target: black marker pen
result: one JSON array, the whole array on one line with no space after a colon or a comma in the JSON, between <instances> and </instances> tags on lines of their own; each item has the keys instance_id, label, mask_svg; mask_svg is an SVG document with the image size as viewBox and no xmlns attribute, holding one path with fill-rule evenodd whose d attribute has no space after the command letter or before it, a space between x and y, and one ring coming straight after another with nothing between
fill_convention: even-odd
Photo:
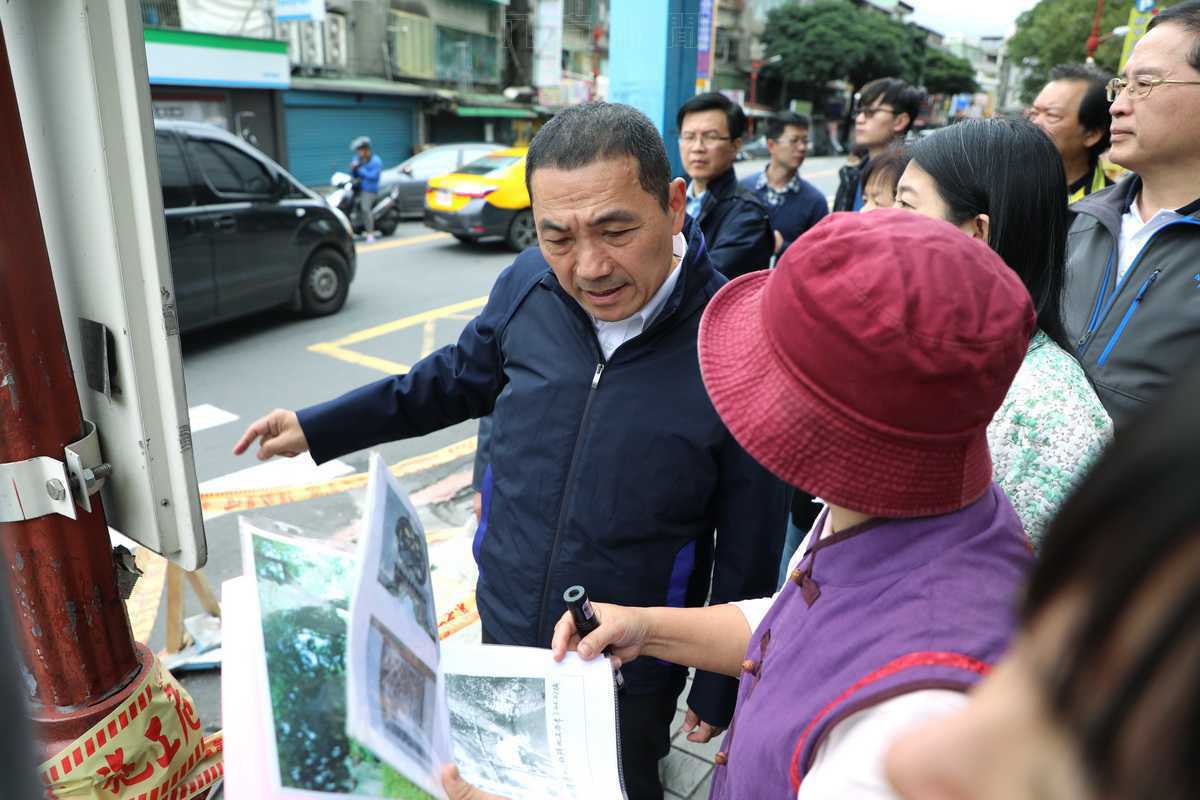
<instances>
[{"instance_id":1,"label":"black marker pen","mask_svg":"<svg viewBox=\"0 0 1200 800\"><path fill-rule=\"evenodd\" d=\"M569 588L564 592L563 599L570 611L578 634L581 639L589 635L599 627L599 621L594 609L591 604L585 588L581 585L576 585ZM614 679L618 690L623 688L624 680L619 668L614 674ZM611 655L610 648L605 648L604 655Z\"/></svg>"}]
</instances>

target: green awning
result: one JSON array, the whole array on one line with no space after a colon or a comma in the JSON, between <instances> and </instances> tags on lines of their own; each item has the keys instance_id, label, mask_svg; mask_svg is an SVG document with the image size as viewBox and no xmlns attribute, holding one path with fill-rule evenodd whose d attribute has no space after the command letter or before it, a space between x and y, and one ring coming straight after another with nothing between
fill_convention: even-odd
<instances>
[{"instance_id":1,"label":"green awning","mask_svg":"<svg viewBox=\"0 0 1200 800\"><path fill-rule=\"evenodd\" d=\"M462 117L490 117L524 119L535 119L538 115L531 110L520 108L493 107L479 106L460 106L455 109L455 115Z\"/></svg>"}]
</instances>

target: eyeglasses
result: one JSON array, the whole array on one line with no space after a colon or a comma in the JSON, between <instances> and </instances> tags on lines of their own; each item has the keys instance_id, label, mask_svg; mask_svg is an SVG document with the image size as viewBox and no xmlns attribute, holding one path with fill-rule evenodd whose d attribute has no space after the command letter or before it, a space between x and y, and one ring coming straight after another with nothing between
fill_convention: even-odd
<instances>
[{"instance_id":1,"label":"eyeglasses","mask_svg":"<svg viewBox=\"0 0 1200 800\"><path fill-rule=\"evenodd\" d=\"M878 106L876 107L858 107L853 110L853 115L855 118L860 115L864 116L868 120L872 119L877 113L885 112L893 114L897 113L895 109L884 106Z\"/></svg>"},{"instance_id":2,"label":"eyeglasses","mask_svg":"<svg viewBox=\"0 0 1200 800\"><path fill-rule=\"evenodd\" d=\"M679 136L679 142L685 145L689 145L693 144L698 140L709 146L714 145L721 141L729 141L733 137L722 135L714 131L708 131L698 136L695 132L690 132L684 133Z\"/></svg>"},{"instance_id":3,"label":"eyeglasses","mask_svg":"<svg viewBox=\"0 0 1200 800\"><path fill-rule=\"evenodd\" d=\"M801 137L791 137L787 138L783 138L776 140L779 145L790 147L802 144L806 146L808 142L807 138Z\"/></svg>"},{"instance_id":4,"label":"eyeglasses","mask_svg":"<svg viewBox=\"0 0 1200 800\"><path fill-rule=\"evenodd\" d=\"M1200 85L1200 81L1194 81L1174 80L1158 78L1137 77L1130 81L1120 78L1114 78L1107 83L1107 98L1110 103L1115 102L1122 92L1127 90L1132 98L1142 99L1148 96L1154 87L1165 84L1188 85Z\"/></svg>"}]
</instances>

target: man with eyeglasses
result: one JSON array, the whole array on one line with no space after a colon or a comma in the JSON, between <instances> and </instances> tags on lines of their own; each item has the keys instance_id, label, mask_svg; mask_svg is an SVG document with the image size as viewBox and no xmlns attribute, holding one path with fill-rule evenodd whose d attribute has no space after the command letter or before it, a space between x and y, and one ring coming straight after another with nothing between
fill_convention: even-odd
<instances>
[{"instance_id":1,"label":"man with eyeglasses","mask_svg":"<svg viewBox=\"0 0 1200 800\"><path fill-rule=\"evenodd\" d=\"M833 211L857 211L863 207L862 171L871 157L881 154L895 144L901 143L917 118L926 95L922 90L896 78L881 78L866 84L859 94L853 115L855 120L855 144L867 146L868 158L855 166L845 165L839 172L839 187L835 196Z\"/></svg>"},{"instance_id":2,"label":"man with eyeglasses","mask_svg":"<svg viewBox=\"0 0 1200 800\"><path fill-rule=\"evenodd\" d=\"M681 160L690 180L687 190L687 213L697 221L704 236L709 258L718 271L731 279L752 271L768 267L775 248L775 240L766 208L753 192L739 185L733 166L746 128L746 116L739 106L720 93L712 92L697 95L683 104L677 114Z\"/></svg>"},{"instance_id":3,"label":"man with eyeglasses","mask_svg":"<svg viewBox=\"0 0 1200 800\"><path fill-rule=\"evenodd\" d=\"M766 206L775 239L775 254L782 254L793 241L828 214L828 205L822 192L799 176L799 169L806 158L810 125L808 117L790 112L784 112L773 117L767 125L765 134L770 160L763 172L746 178L742 182L743 187L754 192Z\"/></svg>"},{"instance_id":4,"label":"man with eyeglasses","mask_svg":"<svg viewBox=\"0 0 1200 800\"><path fill-rule=\"evenodd\" d=\"M1063 64L1052 68L1049 81L1026 111L1026 117L1045 132L1054 143L1062 158L1068 185L1069 203L1112 185L1100 163L1100 157L1108 150L1110 119L1106 94L1107 76L1096 67L1085 64Z\"/></svg>"},{"instance_id":5,"label":"man with eyeglasses","mask_svg":"<svg viewBox=\"0 0 1200 800\"><path fill-rule=\"evenodd\" d=\"M1090 377L1118 432L1173 380L1185 366L1200 358L1200 0L1189 0L1158 13L1131 55L1123 76L1108 83L1111 106L1111 160L1135 173L1119 184L1084 198L1071 207L1076 215L1069 234L1064 321L1076 347L1076 355Z\"/></svg>"}]
</instances>

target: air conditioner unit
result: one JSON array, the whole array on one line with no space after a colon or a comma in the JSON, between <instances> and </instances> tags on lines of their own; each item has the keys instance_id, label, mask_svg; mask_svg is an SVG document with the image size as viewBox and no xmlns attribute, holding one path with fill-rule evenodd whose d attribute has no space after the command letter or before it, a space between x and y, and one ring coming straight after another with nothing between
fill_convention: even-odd
<instances>
[{"instance_id":1,"label":"air conditioner unit","mask_svg":"<svg viewBox=\"0 0 1200 800\"><path fill-rule=\"evenodd\" d=\"M326 13L324 25L324 62L327 67L346 69L348 62L347 48L348 50L347 23L345 15L338 13Z\"/></svg>"},{"instance_id":2,"label":"air conditioner unit","mask_svg":"<svg viewBox=\"0 0 1200 800\"><path fill-rule=\"evenodd\" d=\"M325 66L325 45L323 33L320 23L312 22L300 22L300 51L301 57L299 63L303 66Z\"/></svg>"}]
</instances>

